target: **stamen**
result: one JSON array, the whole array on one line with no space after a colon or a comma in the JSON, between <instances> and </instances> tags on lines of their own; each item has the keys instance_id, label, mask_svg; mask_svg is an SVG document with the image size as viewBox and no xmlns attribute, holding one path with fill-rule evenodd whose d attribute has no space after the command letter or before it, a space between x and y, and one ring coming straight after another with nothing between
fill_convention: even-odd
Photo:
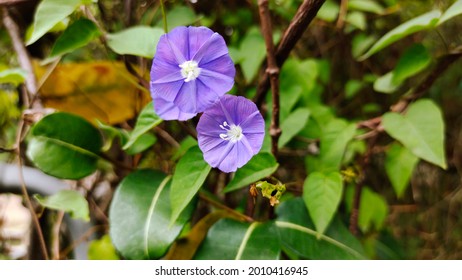
<instances>
[{"instance_id":1,"label":"stamen","mask_svg":"<svg viewBox=\"0 0 462 280\"><path fill-rule=\"evenodd\" d=\"M191 61L186 61L179 65L179 66L181 69L181 74L183 77L185 82L188 82L194 80L200 75L201 70L202 69L198 67L198 63L196 61L190 60Z\"/></svg>"},{"instance_id":2,"label":"stamen","mask_svg":"<svg viewBox=\"0 0 462 280\"><path fill-rule=\"evenodd\" d=\"M222 133L223 134L219 134L219 137L224 140L234 142L232 143L239 141L243 136L242 130L240 126L233 125L229 125L225 120L223 123L223 125L219 125L220 128L226 131L226 134Z\"/></svg>"}]
</instances>

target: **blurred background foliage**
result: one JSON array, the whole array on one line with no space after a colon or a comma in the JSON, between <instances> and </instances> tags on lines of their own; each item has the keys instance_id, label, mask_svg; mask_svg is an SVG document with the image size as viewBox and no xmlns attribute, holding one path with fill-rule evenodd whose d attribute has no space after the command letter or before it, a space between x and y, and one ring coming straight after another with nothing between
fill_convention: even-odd
<instances>
[{"instance_id":1,"label":"blurred background foliage","mask_svg":"<svg viewBox=\"0 0 462 280\"><path fill-rule=\"evenodd\" d=\"M335 222L348 226L357 182L365 173L361 198L358 236L367 257L381 259L462 259L461 195L462 149L461 111L462 105L462 59L452 63L426 91L425 97L433 100L442 110L444 122L444 154L447 160L447 170L408 154L389 135L381 134L369 150L367 141L361 137L367 130L355 130L356 123L382 116L410 90L419 86L432 71L440 57L462 45L462 17L455 17L441 25L406 36L366 59L360 58L378 39L398 25L435 9L446 11L455 1L443 0L353 0L347 1L327 0L282 67L280 76L282 133L276 178L287 185L287 193L281 197L282 202L301 195L306 177L311 173L333 167L341 171L345 187ZM175 122L164 122L154 128L148 127L146 136L131 153L122 148L128 141L142 109L151 99L143 81L149 81L149 70L154 49L149 47L153 42L121 33L132 28L147 26L151 28L136 31L150 39L158 40L163 28L162 12L158 1L144 0L100 0L84 8L78 8L38 40L26 46L32 58L39 86L39 98L44 107L80 115L104 131L105 141L103 148L109 158L118 160L120 167L101 162L86 192L96 224L107 225L107 213L116 187L129 172L123 166L149 167L171 173L177 161L194 142L185 127ZM232 93L254 98L260 75L264 73L265 45L260 29L257 3L253 0L192 0L188 1L165 1L169 29L183 25L205 25L224 36L237 69L236 82ZM0 147L11 147L15 142L17 125L25 105L22 95L24 75L6 28L1 28L0 36ZM213 170L205 184L208 192L217 194L228 207L244 212L250 200L248 189L222 194L220 189L231 179ZM270 0L275 43L279 41L302 1L298 0ZM22 37L28 42L38 1L25 1L4 5L19 26ZM75 32L86 28L84 44L67 46L58 44L69 27L80 19L91 19L77 27ZM241 227L222 219L198 252L197 258L201 258L217 234L228 227ZM92 244L90 257L95 255L98 248L108 248L107 258L118 258L107 237ZM183 237L209 211L200 202L190 224L183 231ZM267 203L258 200L254 216L264 220L273 215ZM285 219L291 206L285 205L275 210L280 222ZM269 124L271 101L269 93L262 107ZM399 177L400 161L407 163L408 172ZM330 149L341 149L342 157L329 156ZM12 161L13 154L0 153L1 161ZM287 249L282 258L294 258L297 253ZM216 221L203 220L205 231ZM366 152L370 154L367 164L363 165L362 158ZM269 152L269 136L262 150ZM136 52L132 52L132 44L137 44ZM76 183L84 187L87 181Z\"/></svg>"}]
</instances>

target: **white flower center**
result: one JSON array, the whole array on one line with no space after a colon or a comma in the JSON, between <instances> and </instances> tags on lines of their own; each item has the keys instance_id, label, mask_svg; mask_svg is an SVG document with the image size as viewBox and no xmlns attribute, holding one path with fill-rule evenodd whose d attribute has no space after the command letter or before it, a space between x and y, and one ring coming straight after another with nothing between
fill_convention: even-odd
<instances>
[{"instance_id":1,"label":"white flower center","mask_svg":"<svg viewBox=\"0 0 462 280\"><path fill-rule=\"evenodd\" d=\"M198 64L197 62L193 60L188 60L190 61L186 61L179 65L179 66L181 69L181 73L183 77L185 80L183 81L188 82L194 80L200 75L201 70L198 66Z\"/></svg>"},{"instance_id":2,"label":"white flower center","mask_svg":"<svg viewBox=\"0 0 462 280\"><path fill-rule=\"evenodd\" d=\"M225 140L230 141L233 143L234 143L240 140L243 136L242 130L240 126L232 125L231 126L225 121L222 123L224 124L219 127L227 132L219 135L221 139Z\"/></svg>"}]
</instances>

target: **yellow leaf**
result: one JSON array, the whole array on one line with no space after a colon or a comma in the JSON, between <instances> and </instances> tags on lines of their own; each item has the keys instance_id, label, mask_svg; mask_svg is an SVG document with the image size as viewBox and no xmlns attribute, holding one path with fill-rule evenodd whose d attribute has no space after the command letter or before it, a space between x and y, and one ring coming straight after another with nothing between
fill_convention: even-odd
<instances>
[{"instance_id":1,"label":"yellow leaf","mask_svg":"<svg viewBox=\"0 0 462 280\"><path fill-rule=\"evenodd\" d=\"M105 123L110 124L120 123L130 119L134 118L143 107L150 100L149 91L139 86L135 78L129 73L121 62L102 61L98 62L66 63L58 64L46 80L40 90L40 95L43 105L47 107L79 115L92 122L97 119ZM47 69L36 64L35 67L36 74L39 80L46 74Z\"/></svg>"}]
</instances>

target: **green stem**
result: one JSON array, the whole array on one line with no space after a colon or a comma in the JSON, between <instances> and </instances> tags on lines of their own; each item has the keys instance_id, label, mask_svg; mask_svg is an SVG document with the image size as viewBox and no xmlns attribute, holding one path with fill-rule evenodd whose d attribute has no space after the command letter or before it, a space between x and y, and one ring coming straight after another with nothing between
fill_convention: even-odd
<instances>
[{"instance_id":1,"label":"green stem","mask_svg":"<svg viewBox=\"0 0 462 280\"><path fill-rule=\"evenodd\" d=\"M167 33L168 33L168 30L167 19L164 5L163 0L159 0L161 8L161 11L163 19L163 24L164 32Z\"/></svg>"}]
</instances>

